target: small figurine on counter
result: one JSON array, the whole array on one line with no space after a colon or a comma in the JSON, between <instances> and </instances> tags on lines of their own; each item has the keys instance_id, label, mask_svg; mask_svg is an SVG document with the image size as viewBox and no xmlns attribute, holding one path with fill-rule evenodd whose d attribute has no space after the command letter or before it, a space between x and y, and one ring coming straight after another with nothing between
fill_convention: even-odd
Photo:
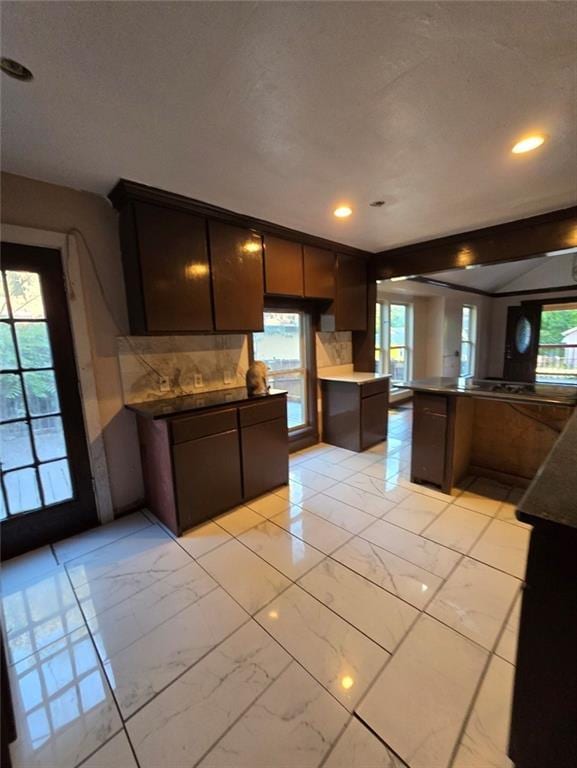
<instances>
[{"instance_id":1,"label":"small figurine on counter","mask_svg":"<svg viewBox=\"0 0 577 768\"><path fill-rule=\"evenodd\" d=\"M254 361L249 367L246 376L246 385L249 395L257 395L266 394L270 388L267 384L267 367L265 363L261 361Z\"/></svg>"}]
</instances>

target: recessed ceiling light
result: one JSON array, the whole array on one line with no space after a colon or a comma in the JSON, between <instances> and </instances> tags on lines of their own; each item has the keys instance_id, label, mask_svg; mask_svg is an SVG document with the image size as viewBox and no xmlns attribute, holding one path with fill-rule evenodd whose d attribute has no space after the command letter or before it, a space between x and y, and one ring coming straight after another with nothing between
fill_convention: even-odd
<instances>
[{"instance_id":1,"label":"recessed ceiling light","mask_svg":"<svg viewBox=\"0 0 577 768\"><path fill-rule=\"evenodd\" d=\"M22 81L29 81L33 79L33 74L28 68L16 61L10 58L2 57L0 61L0 69L9 76Z\"/></svg>"},{"instance_id":2,"label":"recessed ceiling light","mask_svg":"<svg viewBox=\"0 0 577 768\"><path fill-rule=\"evenodd\" d=\"M519 154L528 152L533 150L541 146L545 141L545 136L541 135L535 135L526 138L516 143L513 147L511 151L515 154Z\"/></svg>"},{"instance_id":3,"label":"recessed ceiling light","mask_svg":"<svg viewBox=\"0 0 577 768\"><path fill-rule=\"evenodd\" d=\"M338 218L345 218L349 217L352 213L352 209L347 205L343 205L338 207L334 211L334 216Z\"/></svg>"}]
</instances>

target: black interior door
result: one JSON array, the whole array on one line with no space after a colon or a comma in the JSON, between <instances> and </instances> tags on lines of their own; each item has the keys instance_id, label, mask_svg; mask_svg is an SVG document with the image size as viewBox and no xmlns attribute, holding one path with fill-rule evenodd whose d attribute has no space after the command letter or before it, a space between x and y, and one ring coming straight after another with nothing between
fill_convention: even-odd
<instances>
[{"instance_id":1,"label":"black interior door","mask_svg":"<svg viewBox=\"0 0 577 768\"><path fill-rule=\"evenodd\" d=\"M3 363L0 378L0 464L1 470L0 513L2 559L14 556L96 525L97 518L83 417L60 253L56 250L3 243L0 282L0 355Z\"/></svg>"},{"instance_id":2,"label":"black interior door","mask_svg":"<svg viewBox=\"0 0 577 768\"><path fill-rule=\"evenodd\" d=\"M527 382L535 382L540 325L541 304L523 304L519 306L513 306L508 308L505 348L505 355L503 376L506 381Z\"/></svg>"}]
</instances>

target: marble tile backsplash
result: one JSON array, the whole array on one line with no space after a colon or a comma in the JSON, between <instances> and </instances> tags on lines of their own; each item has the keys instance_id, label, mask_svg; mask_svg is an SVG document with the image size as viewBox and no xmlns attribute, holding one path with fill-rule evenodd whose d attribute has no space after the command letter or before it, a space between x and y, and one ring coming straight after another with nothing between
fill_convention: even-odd
<instances>
[{"instance_id":1,"label":"marble tile backsplash","mask_svg":"<svg viewBox=\"0 0 577 768\"><path fill-rule=\"evenodd\" d=\"M347 365L352 365L353 361L352 342L352 337L351 332L318 332L316 335L316 347L317 369Z\"/></svg>"},{"instance_id":2,"label":"marble tile backsplash","mask_svg":"<svg viewBox=\"0 0 577 768\"><path fill-rule=\"evenodd\" d=\"M246 371L249 366L247 335L229 334L204 336L118 337L118 352L125 403L131 403L244 386ZM161 390L161 376L167 379L169 390ZM203 383L195 387L195 379L200 374Z\"/></svg>"}]
</instances>

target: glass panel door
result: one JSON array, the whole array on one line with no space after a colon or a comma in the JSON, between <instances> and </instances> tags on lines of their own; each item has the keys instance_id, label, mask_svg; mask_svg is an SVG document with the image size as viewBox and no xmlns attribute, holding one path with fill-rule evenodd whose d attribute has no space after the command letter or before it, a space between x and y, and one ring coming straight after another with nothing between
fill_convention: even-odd
<instances>
[{"instance_id":1,"label":"glass panel door","mask_svg":"<svg viewBox=\"0 0 577 768\"><path fill-rule=\"evenodd\" d=\"M255 359L265 362L269 370L268 380L272 387L287 390L287 413L289 430L306 426L308 421L307 384L308 379L306 339L306 328L307 318L305 313L297 311L277 311L271 310L264 313L264 332L253 334L254 352Z\"/></svg>"},{"instance_id":2,"label":"glass panel door","mask_svg":"<svg viewBox=\"0 0 577 768\"><path fill-rule=\"evenodd\" d=\"M13 555L76 532L97 522L69 320L59 251L3 244L2 265L0 272L0 518L3 554Z\"/></svg>"}]
</instances>

